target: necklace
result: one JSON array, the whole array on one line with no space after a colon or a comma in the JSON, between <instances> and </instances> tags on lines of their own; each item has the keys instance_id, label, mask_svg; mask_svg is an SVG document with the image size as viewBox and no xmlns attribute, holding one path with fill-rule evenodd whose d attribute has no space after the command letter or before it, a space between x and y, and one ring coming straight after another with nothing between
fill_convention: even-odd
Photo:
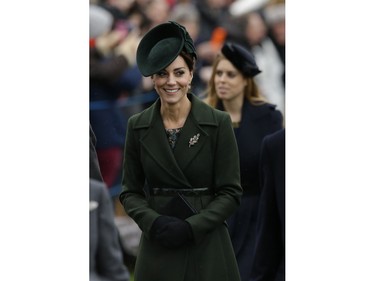
<instances>
[{"instance_id":1,"label":"necklace","mask_svg":"<svg viewBox=\"0 0 375 281\"><path fill-rule=\"evenodd\" d=\"M240 126L241 121L237 121L239 122L232 122L232 127L235 128L239 128Z\"/></svg>"}]
</instances>

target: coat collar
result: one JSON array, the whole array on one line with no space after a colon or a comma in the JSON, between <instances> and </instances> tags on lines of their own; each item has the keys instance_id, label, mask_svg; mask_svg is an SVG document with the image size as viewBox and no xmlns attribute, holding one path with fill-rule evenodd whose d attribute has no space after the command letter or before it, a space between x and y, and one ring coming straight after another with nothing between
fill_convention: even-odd
<instances>
[{"instance_id":1,"label":"coat collar","mask_svg":"<svg viewBox=\"0 0 375 281\"><path fill-rule=\"evenodd\" d=\"M196 96L194 94L188 93L188 97L192 104L191 111L189 117L193 117L198 125L205 125L218 126L218 122L215 115L213 114L212 109L208 106ZM152 127L158 118L161 118L160 114L160 110L161 104L159 97L150 107L141 113L140 113L137 121L134 127L136 129L143 128Z\"/></svg>"},{"instance_id":2,"label":"coat collar","mask_svg":"<svg viewBox=\"0 0 375 281\"><path fill-rule=\"evenodd\" d=\"M242 121L245 121L249 119L251 120L255 120L262 117L263 116L269 114L271 109L274 110L276 106L268 103L265 103L257 105L255 105L249 102L248 99L244 98L244 101L242 109ZM224 111L223 103L220 101L217 106L218 109Z\"/></svg>"},{"instance_id":3,"label":"coat collar","mask_svg":"<svg viewBox=\"0 0 375 281\"><path fill-rule=\"evenodd\" d=\"M269 114L271 110L275 108L275 106L271 104L267 103L262 104L258 105L255 105L251 103L246 99L245 99L242 111L243 117L244 115L246 119L247 114L252 120L255 120Z\"/></svg>"},{"instance_id":4,"label":"coat collar","mask_svg":"<svg viewBox=\"0 0 375 281\"><path fill-rule=\"evenodd\" d=\"M173 178L177 181L176 185L184 187L192 187L185 176L183 171L193 160L207 141L208 135L204 127L209 126L218 127L218 121L214 113L214 110L193 94L187 94L192 104L191 110L178 139L174 151L171 150L168 142L160 113L160 98L150 107L140 114L133 129L146 129L145 133L140 140L142 146L154 160L160 166ZM195 137L197 141L189 147L190 139ZM154 143L158 143L157 147Z\"/></svg>"}]
</instances>

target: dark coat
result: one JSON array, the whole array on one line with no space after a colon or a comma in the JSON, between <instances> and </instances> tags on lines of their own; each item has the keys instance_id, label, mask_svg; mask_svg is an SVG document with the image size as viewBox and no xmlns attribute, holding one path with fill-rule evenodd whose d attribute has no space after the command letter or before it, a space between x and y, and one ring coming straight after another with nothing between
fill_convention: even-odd
<instances>
[{"instance_id":1,"label":"dark coat","mask_svg":"<svg viewBox=\"0 0 375 281\"><path fill-rule=\"evenodd\" d=\"M234 129L240 155L241 182L244 192L241 202L241 206L237 209L235 213L228 221L230 233L239 268L242 280L248 280L250 273L254 253L256 232L256 223L258 211L258 206L260 193L259 166L262 141L264 137L281 129L283 125L282 115L279 111L275 109L275 106L267 103L260 105L253 105L245 98L242 110L242 119L239 127ZM219 109L223 110L222 104L219 104Z\"/></svg>"},{"instance_id":2,"label":"dark coat","mask_svg":"<svg viewBox=\"0 0 375 281\"><path fill-rule=\"evenodd\" d=\"M263 143L261 161L262 188L257 229L257 234L256 247L253 267L250 280L255 281L285 281L285 129L283 129L265 138Z\"/></svg>"},{"instance_id":3,"label":"dark coat","mask_svg":"<svg viewBox=\"0 0 375 281\"><path fill-rule=\"evenodd\" d=\"M259 165L261 146L264 137L277 131L283 127L283 118L281 112L277 110L274 105L266 103L261 105L253 105L246 99L245 99L242 110L242 118L240 126L234 129L240 155L241 183L244 193L254 195L260 195L259 178ZM222 104L219 104L218 109L224 110Z\"/></svg>"},{"instance_id":4,"label":"dark coat","mask_svg":"<svg viewBox=\"0 0 375 281\"><path fill-rule=\"evenodd\" d=\"M212 108L193 95L187 94L192 103L192 108L183 128L173 151L168 142L160 113L160 100L156 101L151 107L129 119L125 149L125 155L123 181L123 191L120 195L120 200L129 216L133 218L143 232L135 269L135 281L238 281L240 278L233 250L227 228L224 222L235 210L239 205L242 192L240 184L239 155L229 115L225 113ZM151 188L159 187L180 188L193 188L208 187L216 195L186 196L199 213L186 219L193 231L194 243L174 250L167 249L149 240L150 229L156 218L160 216L158 211L170 200L170 196L156 196L146 197L143 190L146 179ZM189 148L189 139L200 133L199 141Z\"/></svg>"},{"instance_id":5,"label":"dark coat","mask_svg":"<svg viewBox=\"0 0 375 281\"><path fill-rule=\"evenodd\" d=\"M99 163L96 150L96 141L97 143L96 137L92 129L91 125L90 123L89 130L89 143L90 147L89 152L89 160L90 164L89 171L90 179L94 179L99 181L103 181L102 175L100 169Z\"/></svg>"}]
</instances>

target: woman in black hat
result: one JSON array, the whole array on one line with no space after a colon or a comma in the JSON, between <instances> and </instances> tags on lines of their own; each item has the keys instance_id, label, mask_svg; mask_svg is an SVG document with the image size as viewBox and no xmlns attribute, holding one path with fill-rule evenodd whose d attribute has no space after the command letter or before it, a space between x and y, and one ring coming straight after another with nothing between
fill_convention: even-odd
<instances>
[{"instance_id":1,"label":"woman in black hat","mask_svg":"<svg viewBox=\"0 0 375 281\"><path fill-rule=\"evenodd\" d=\"M137 63L142 75L151 77L159 97L155 103L145 110L129 118L125 146L121 201L128 215L133 218L142 231L141 239L135 267L135 281L240 281L240 276L225 220L239 207L242 190L240 184L239 156L229 114L210 107L189 91L197 56L192 40L184 27L174 22L168 22L155 27L144 36L137 49Z\"/></svg>"},{"instance_id":2,"label":"woman in black hat","mask_svg":"<svg viewBox=\"0 0 375 281\"><path fill-rule=\"evenodd\" d=\"M206 101L213 107L229 113L231 117L240 155L241 183L243 190L243 194L240 207L228 221L229 229L242 280L249 280L249 276L253 259L255 243L257 211L260 192L259 173L259 160L262 140L265 136L283 128L282 113L276 109L274 105L267 103L266 99L262 96L253 78L261 72L258 67L251 52L237 44L226 42L213 63L212 75L209 81L208 93Z\"/></svg>"}]
</instances>

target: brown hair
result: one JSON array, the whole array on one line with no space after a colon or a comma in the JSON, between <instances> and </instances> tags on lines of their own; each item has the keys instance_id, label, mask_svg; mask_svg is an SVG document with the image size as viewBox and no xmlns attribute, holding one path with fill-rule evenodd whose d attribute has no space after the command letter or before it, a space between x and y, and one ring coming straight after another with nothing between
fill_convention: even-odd
<instances>
[{"instance_id":1,"label":"brown hair","mask_svg":"<svg viewBox=\"0 0 375 281\"><path fill-rule=\"evenodd\" d=\"M188 66L188 67L190 71L194 72L195 68L195 63L196 61L193 55L189 53L188 53L184 50L183 49L180 53L180 55L184 60Z\"/></svg>"},{"instance_id":2,"label":"brown hair","mask_svg":"<svg viewBox=\"0 0 375 281\"><path fill-rule=\"evenodd\" d=\"M226 59L223 54L219 53L216 57L213 63L212 68L212 73L208 83L207 91L206 92L207 95L204 101L213 107L217 107L219 100L215 88L215 73L218 65L221 60ZM260 92L258 87L253 78L249 77L250 78L244 77L247 81L247 84L244 89L245 97L248 101L254 105L259 105L264 104L267 100Z\"/></svg>"}]
</instances>

